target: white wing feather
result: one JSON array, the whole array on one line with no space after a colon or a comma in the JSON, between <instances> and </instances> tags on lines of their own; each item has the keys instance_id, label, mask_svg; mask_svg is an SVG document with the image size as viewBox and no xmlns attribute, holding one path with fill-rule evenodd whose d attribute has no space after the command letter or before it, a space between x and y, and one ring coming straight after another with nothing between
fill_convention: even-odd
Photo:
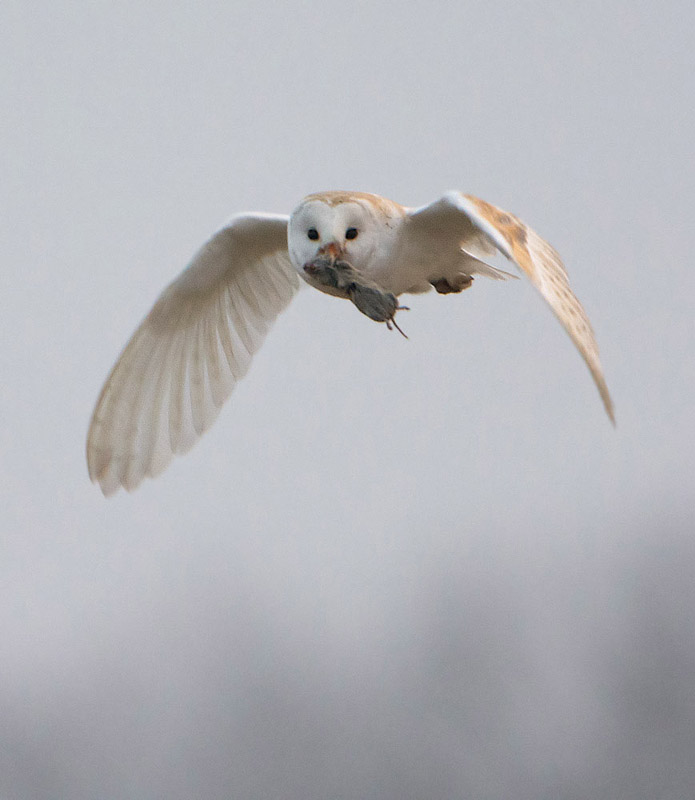
<instances>
[{"instance_id":1,"label":"white wing feather","mask_svg":"<svg viewBox=\"0 0 695 800\"><path fill-rule=\"evenodd\" d=\"M187 267L163 293L133 335L107 379L93 413L87 440L87 457L90 479L98 481L105 496L121 487L132 490L147 476L152 477L163 471L174 455L186 452L214 420L238 380L243 377L276 316L288 305L300 283L290 262L287 247L287 216L257 214L237 216L202 247Z\"/></svg>"}]
</instances>

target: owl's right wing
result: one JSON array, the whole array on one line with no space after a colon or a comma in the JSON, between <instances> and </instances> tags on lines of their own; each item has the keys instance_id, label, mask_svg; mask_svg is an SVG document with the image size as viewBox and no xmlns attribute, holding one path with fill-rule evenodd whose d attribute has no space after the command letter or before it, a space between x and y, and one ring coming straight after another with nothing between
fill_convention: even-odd
<instances>
[{"instance_id":1,"label":"owl's right wing","mask_svg":"<svg viewBox=\"0 0 695 800\"><path fill-rule=\"evenodd\" d=\"M299 278L291 264L287 248L287 216L246 214L235 217L201 248L184 271L165 290L131 338L108 377L93 412L87 440L87 459L90 479L99 483L105 496L122 487L132 491L147 476L154 477L166 467L174 455L186 452L213 421L239 379L247 372L252 357L259 348L276 316L286 308L299 286Z\"/></svg>"},{"instance_id":2,"label":"owl's right wing","mask_svg":"<svg viewBox=\"0 0 695 800\"><path fill-rule=\"evenodd\" d=\"M538 290L569 335L588 366L610 420L615 424L613 405L604 376L594 333L585 310L571 289L567 273L558 253L544 240L519 218L476 197L453 191L427 206L409 210L406 233L410 238L409 243L420 241L428 243L432 256L428 264L434 265L437 252L447 262L452 251L463 251L469 262L466 266L472 275L475 271L496 278L507 276L477 259L474 253L468 252L465 248L470 247L475 250L494 248L516 264Z\"/></svg>"}]
</instances>

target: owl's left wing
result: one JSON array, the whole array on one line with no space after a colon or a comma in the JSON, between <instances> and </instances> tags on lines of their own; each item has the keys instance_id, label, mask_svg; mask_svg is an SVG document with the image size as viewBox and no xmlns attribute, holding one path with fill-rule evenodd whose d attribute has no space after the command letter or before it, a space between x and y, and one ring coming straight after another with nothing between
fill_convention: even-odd
<instances>
[{"instance_id":1,"label":"owl's left wing","mask_svg":"<svg viewBox=\"0 0 695 800\"><path fill-rule=\"evenodd\" d=\"M600 362L598 348L590 322L581 304L570 288L567 272L557 252L544 240L517 217L473 196L451 191L430 205L412 210L409 216L414 223L446 237L455 237L462 248L489 250L491 246L516 263L542 295L567 332L587 364L601 397L608 416L615 425L613 406Z\"/></svg>"},{"instance_id":2,"label":"owl's left wing","mask_svg":"<svg viewBox=\"0 0 695 800\"><path fill-rule=\"evenodd\" d=\"M287 216L264 214L239 214L216 233L194 256L186 269L165 289L129 341L107 379L93 413L87 440L87 458L90 478L98 482L106 496L122 486L131 491L146 477L158 475L176 454L185 453L210 425L238 381L243 377L276 317L289 303L299 286L299 279L290 262L287 246Z\"/></svg>"}]
</instances>

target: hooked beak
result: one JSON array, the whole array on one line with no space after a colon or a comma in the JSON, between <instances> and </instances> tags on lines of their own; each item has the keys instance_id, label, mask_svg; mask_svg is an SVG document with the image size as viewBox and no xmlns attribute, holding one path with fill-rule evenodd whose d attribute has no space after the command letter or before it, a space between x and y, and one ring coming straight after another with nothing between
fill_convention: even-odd
<instances>
[{"instance_id":1,"label":"hooked beak","mask_svg":"<svg viewBox=\"0 0 695 800\"><path fill-rule=\"evenodd\" d=\"M337 259L343 254L342 248L335 242L331 242L323 246L318 250L318 255L327 255L331 257L331 259L335 261Z\"/></svg>"},{"instance_id":2,"label":"hooked beak","mask_svg":"<svg viewBox=\"0 0 695 800\"><path fill-rule=\"evenodd\" d=\"M335 266L344 253L343 249L334 241L319 248L316 255L312 260L305 264L303 268L306 273L318 279L325 284L326 274L329 274L328 281L335 280ZM324 276L323 282L320 276Z\"/></svg>"}]
</instances>

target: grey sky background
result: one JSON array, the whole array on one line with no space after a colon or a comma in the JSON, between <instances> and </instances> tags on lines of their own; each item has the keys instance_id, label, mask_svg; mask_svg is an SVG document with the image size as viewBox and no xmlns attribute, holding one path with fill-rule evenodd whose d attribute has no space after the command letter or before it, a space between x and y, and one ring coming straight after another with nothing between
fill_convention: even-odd
<instances>
[{"instance_id":1,"label":"grey sky background","mask_svg":"<svg viewBox=\"0 0 695 800\"><path fill-rule=\"evenodd\" d=\"M692 795L695 730L695 413L692 239L695 7L691 2L305 3L23 3L7 0L0 9L2 222L0 540L0 797L13 800L119 798L681 798ZM159 293L218 224L241 209L287 212L308 192L333 188L370 190L416 206L458 187L518 214L560 251L596 331L619 425L611 428L582 359L529 284L478 281L464 295L415 297L403 322L409 341L362 317L351 305L305 289L282 317L210 433L156 481L106 501L87 478L83 444L94 401L117 354Z\"/></svg>"}]
</instances>

